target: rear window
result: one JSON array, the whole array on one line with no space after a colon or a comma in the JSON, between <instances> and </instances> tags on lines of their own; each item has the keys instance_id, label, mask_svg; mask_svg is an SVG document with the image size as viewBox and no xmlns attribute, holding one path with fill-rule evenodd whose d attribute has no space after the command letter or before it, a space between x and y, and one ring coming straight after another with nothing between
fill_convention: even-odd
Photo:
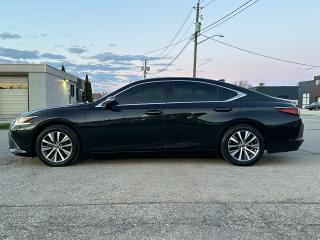
<instances>
[{"instance_id":1,"label":"rear window","mask_svg":"<svg viewBox=\"0 0 320 240\"><path fill-rule=\"evenodd\" d=\"M174 80L171 84L172 87L170 93L168 97L168 101L171 102L187 102L208 101L216 101L217 97L217 92L218 87L210 84L206 84L193 82L175 81Z\"/></svg>"},{"instance_id":2,"label":"rear window","mask_svg":"<svg viewBox=\"0 0 320 240\"><path fill-rule=\"evenodd\" d=\"M217 100L219 101L223 101L228 100L238 95L237 94L235 91L234 91L221 87L219 87L218 90L218 95Z\"/></svg>"}]
</instances>

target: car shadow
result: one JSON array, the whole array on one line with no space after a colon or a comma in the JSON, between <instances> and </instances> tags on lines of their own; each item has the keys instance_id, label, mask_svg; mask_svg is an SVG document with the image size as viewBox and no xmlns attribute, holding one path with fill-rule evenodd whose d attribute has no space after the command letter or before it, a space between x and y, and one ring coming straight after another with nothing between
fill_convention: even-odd
<instances>
[{"instance_id":1,"label":"car shadow","mask_svg":"<svg viewBox=\"0 0 320 240\"><path fill-rule=\"evenodd\" d=\"M77 165L96 164L106 163L111 164L136 164L140 163L147 164L161 164L184 163L203 163L228 164L218 153L204 152L160 152L138 153L134 153L118 153L102 154L98 154L91 156L85 156L81 157Z\"/></svg>"}]
</instances>

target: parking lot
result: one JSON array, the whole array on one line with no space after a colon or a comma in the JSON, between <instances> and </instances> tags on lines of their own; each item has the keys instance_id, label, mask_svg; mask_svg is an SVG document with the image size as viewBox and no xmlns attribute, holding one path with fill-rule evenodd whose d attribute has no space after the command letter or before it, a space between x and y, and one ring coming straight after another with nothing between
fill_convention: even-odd
<instances>
[{"instance_id":1,"label":"parking lot","mask_svg":"<svg viewBox=\"0 0 320 240\"><path fill-rule=\"evenodd\" d=\"M250 167L237 167L216 156L198 154L173 156L166 153L156 157L143 155L137 156L109 156L104 158L84 159L74 166L59 168L49 168L37 159L15 157L7 151L7 131L0 130L0 239L186 239L320 239L320 113L303 111L302 116L305 126L305 142L299 151L286 153L266 154L257 165Z\"/></svg>"}]
</instances>

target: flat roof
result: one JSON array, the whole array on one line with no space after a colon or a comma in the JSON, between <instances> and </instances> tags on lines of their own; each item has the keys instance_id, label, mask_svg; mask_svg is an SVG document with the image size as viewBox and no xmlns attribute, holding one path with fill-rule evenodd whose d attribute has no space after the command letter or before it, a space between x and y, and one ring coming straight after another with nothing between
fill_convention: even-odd
<instances>
[{"instance_id":1,"label":"flat roof","mask_svg":"<svg viewBox=\"0 0 320 240\"><path fill-rule=\"evenodd\" d=\"M64 72L47 64L0 64L0 74L11 73L11 74L16 73L47 73L66 79L70 80L74 82L77 82L80 78L66 72Z\"/></svg>"}]
</instances>

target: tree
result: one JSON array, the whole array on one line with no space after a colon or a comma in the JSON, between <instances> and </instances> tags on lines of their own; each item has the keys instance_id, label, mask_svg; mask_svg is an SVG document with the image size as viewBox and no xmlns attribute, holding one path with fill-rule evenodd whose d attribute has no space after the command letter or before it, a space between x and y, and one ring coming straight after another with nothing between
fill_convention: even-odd
<instances>
[{"instance_id":1,"label":"tree","mask_svg":"<svg viewBox=\"0 0 320 240\"><path fill-rule=\"evenodd\" d=\"M64 65L62 65L61 70L61 71L66 72Z\"/></svg>"},{"instance_id":2,"label":"tree","mask_svg":"<svg viewBox=\"0 0 320 240\"><path fill-rule=\"evenodd\" d=\"M84 101L93 102L92 89L91 84L89 80L88 76L86 73L85 81L84 92L83 99Z\"/></svg>"},{"instance_id":3,"label":"tree","mask_svg":"<svg viewBox=\"0 0 320 240\"><path fill-rule=\"evenodd\" d=\"M246 80L237 80L239 81L235 81L234 84L234 85L245 88L250 88L253 86Z\"/></svg>"}]
</instances>

